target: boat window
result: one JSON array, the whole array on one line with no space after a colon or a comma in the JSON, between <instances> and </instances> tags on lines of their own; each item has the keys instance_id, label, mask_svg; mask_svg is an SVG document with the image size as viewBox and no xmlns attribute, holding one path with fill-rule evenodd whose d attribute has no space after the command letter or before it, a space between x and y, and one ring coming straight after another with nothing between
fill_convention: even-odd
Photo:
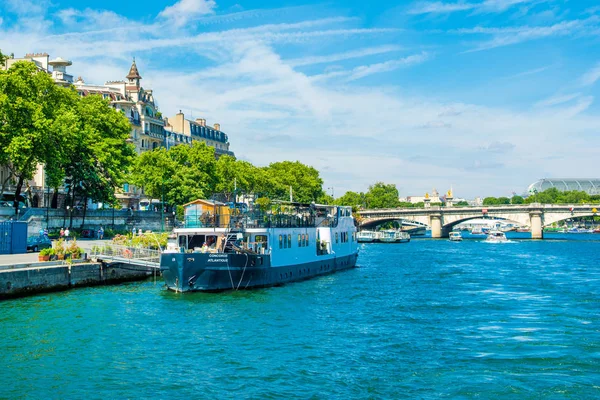
<instances>
[{"instance_id":1,"label":"boat window","mask_svg":"<svg viewBox=\"0 0 600 400\"><path fill-rule=\"evenodd\" d=\"M337 232L336 231L335 238L335 242L338 243L339 241L338 235L339 236Z\"/></svg>"},{"instance_id":2,"label":"boat window","mask_svg":"<svg viewBox=\"0 0 600 400\"><path fill-rule=\"evenodd\" d=\"M292 241L291 234L288 234L288 247L291 248L292 246Z\"/></svg>"},{"instance_id":3,"label":"boat window","mask_svg":"<svg viewBox=\"0 0 600 400\"><path fill-rule=\"evenodd\" d=\"M279 248L282 249L283 247L282 248L283 244L282 235L279 235Z\"/></svg>"},{"instance_id":4,"label":"boat window","mask_svg":"<svg viewBox=\"0 0 600 400\"><path fill-rule=\"evenodd\" d=\"M302 236L301 234L298 234L298 247L303 247L303 243Z\"/></svg>"}]
</instances>

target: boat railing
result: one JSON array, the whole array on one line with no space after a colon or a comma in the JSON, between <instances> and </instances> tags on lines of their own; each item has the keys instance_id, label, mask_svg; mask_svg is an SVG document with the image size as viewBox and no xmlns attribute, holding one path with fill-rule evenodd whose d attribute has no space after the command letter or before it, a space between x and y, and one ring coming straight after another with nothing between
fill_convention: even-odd
<instances>
[{"instance_id":1,"label":"boat railing","mask_svg":"<svg viewBox=\"0 0 600 400\"><path fill-rule=\"evenodd\" d=\"M186 216L184 220L184 228L225 228L233 230L239 229L258 228L295 228L325 226L337 226L337 218L329 216L316 216L309 214L285 214L281 213L277 214L270 214L259 212L246 212L248 213L230 214L204 214L200 216Z\"/></svg>"}]
</instances>

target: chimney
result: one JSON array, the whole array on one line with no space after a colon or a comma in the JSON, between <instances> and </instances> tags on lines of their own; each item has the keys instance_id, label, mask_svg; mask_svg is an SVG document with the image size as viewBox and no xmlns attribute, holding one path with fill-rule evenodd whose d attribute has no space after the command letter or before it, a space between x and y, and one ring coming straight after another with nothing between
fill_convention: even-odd
<instances>
[{"instance_id":1,"label":"chimney","mask_svg":"<svg viewBox=\"0 0 600 400\"><path fill-rule=\"evenodd\" d=\"M220 125L219 123L215 123L214 125L214 129L218 131L220 131Z\"/></svg>"},{"instance_id":2,"label":"chimney","mask_svg":"<svg viewBox=\"0 0 600 400\"><path fill-rule=\"evenodd\" d=\"M195 121L198 125L202 126L202 121L204 121L200 118L196 118Z\"/></svg>"}]
</instances>

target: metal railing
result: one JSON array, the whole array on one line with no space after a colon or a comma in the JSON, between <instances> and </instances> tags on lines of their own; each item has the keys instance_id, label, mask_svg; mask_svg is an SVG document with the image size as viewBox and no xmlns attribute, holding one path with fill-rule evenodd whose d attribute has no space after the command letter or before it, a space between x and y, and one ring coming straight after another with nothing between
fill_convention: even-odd
<instances>
[{"instance_id":1,"label":"metal railing","mask_svg":"<svg viewBox=\"0 0 600 400\"><path fill-rule=\"evenodd\" d=\"M109 261L148 267L153 268L159 268L160 264L160 257L161 253L159 250L136 246L136 247L120 245L106 245L101 247L96 246L91 249L90 257L94 259L99 259L105 261Z\"/></svg>"}]
</instances>

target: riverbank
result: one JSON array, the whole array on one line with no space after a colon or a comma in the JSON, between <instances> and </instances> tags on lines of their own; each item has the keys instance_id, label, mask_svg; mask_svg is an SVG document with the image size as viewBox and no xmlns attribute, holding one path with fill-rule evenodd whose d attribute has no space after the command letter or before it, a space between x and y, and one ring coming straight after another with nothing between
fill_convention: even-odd
<instances>
[{"instance_id":1,"label":"riverbank","mask_svg":"<svg viewBox=\"0 0 600 400\"><path fill-rule=\"evenodd\" d=\"M145 267L121 263L111 263L93 262L85 260L76 260L69 263L64 261L44 262L33 262L20 264L0 266L0 299L6 299L27 296L42 293L66 290L73 288L114 284L132 281L143 280L157 275L158 271Z\"/></svg>"}]
</instances>

